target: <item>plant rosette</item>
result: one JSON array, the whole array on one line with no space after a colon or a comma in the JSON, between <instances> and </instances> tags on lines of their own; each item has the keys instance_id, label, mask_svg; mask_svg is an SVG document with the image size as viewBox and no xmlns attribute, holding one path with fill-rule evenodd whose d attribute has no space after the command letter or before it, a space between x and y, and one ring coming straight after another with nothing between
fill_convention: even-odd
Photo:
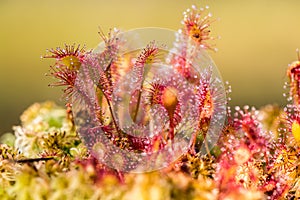
<instances>
[{"instance_id":1,"label":"plant rosette","mask_svg":"<svg viewBox=\"0 0 300 200\"><path fill-rule=\"evenodd\" d=\"M220 75L216 66L203 47L180 32L159 28L142 28L124 32L113 30L110 34L110 38L105 38L101 44L86 56L78 72L74 86L72 98L72 108L77 129L91 153L102 162L117 170L129 172L147 172L160 169L168 166L188 151L200 135L202 144L200 151L205 154L209 152L218 139L226 117L226 98L225 89Z\"/></svg>"}]
</instances>

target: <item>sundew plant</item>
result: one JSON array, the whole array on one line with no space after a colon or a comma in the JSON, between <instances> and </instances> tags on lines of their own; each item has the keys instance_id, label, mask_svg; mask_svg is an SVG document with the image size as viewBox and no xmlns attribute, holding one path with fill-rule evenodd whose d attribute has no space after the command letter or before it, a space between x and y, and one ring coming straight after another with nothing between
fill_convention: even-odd
<instances>
[{"instance_id":1,"label":"sundew plant","mask_svg":"<svg viewBox=\"0 0 300 200\"><path fill-rule=\"evenodd\" d=\"M62 48L50 49L44 57L55 60L48 74L56 79L50 86L62 86L66 107L62 108L51 102L35 103L21 114L21 125L13 127L14 133L1 136L0 153L0 195L1 199L192 199L300 199L300 109L299 105L300 83L300 60L294 62L287 67L287 75L288 81L285 85L286 90L287 104L284 108L274 105L267 105L260 109L247 106L230 108L227 104L231 89L228 84L224 85L216 66L207 53L216 51L215 40L210 31L211 24L215 21L207 8L192 6L183 13L182 24L178 31L159 28L143 28L127 31L112 29L106 34L100 28L99 35L102 41L95 49L89 50L79 45L66 45Z\"/></svg>"}]
</instances>

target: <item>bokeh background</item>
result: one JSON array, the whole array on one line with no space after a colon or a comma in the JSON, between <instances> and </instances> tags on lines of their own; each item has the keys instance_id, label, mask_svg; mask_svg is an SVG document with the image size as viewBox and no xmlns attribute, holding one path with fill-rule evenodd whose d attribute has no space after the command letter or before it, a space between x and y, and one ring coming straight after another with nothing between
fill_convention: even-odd
<instances>
[{"instance_id":1,"label":"bokeh background","mask_svg":"<svg viewBox=\"0 0 300 200\"><path fill-rule=\"evenodd\" d=\"M53 0L49 1L31 0L0 0L0 134L11 130L12 125L19 123L19 116L31 103L52 100L63 106L64 102L60 99L61 93L61 88L49 88L48 84L55 81L49 77L45 76L53 60L41 59L40 56L45 54L45 49L74 43L79 44L85 44L89 49L95 47L100 41L98 33L98 25L105 31L112 27L117 27L124 30L149 26L176 29L180 28L180 21L182 17L182 12L193 4L200 6L209 5L212 13L215 18L221 19L213 24L212 35L222 37L215 42L219 51L211 54L222 75L223 79L230 82L232 89L230 105L247 105L259 107L268 104L276 103L282 106L287 102L282 95L284 82L287 80L285 76L287 65L297 59L296 48L300 47L300 0L253 0L249 1L233 0L150 0L89 0L85 1L79 0Z\"/></svg>"}]
</instances>

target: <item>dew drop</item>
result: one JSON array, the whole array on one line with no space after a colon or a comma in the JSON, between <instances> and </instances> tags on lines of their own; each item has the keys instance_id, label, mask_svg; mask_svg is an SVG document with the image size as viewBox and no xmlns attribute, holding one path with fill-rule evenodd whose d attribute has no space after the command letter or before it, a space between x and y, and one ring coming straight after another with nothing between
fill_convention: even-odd
<instances>
[{"instance_id":1,"label":"dew drop","mask_svg":"<svg viewBox=\"0 0 300 200\"><path fill-rule=\"evenodd\" d=\"M245 105L244 108L244 110L248 110L249 109L249 105Z\"/></svg>"}]
</instances>

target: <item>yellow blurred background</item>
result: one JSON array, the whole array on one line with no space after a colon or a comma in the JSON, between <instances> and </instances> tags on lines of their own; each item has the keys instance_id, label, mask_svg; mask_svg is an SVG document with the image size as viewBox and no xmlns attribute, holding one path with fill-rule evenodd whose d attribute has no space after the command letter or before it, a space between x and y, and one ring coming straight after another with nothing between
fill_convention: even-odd
<instances>
[{"instance_id":1,"label":"yellow blurred background","mask_svg":"<svg viewBox=\"0 0 300 200\"><path fill-rule=\"evenodd\" d=\"M253 105L257 107L271 103L277 103L282 106L287 102L283 96L283 85L286 80L285 73L288 64L297 59L295 49L300 47L300 0L253 0L249 1L235 0L153 0L149 1L145 0L65 0L61 1L57 0L46 1L34 0L0 0L0 89L1 93L0 104L0 134L11 130L12 125L19 123L19 116L23 110L33 103L48 100L52 100L62 105L65 103L60 99L61 93L61 88L49 88L47 84L55 81L45 76L53 60L41 59L40 56L45 54L45 49L74 43L86 45L89 49L95 47L100 41L98 33L98 25L105 31L112 27L116 27L126 30L141 27L161 27L175 29L180 28L180 21L182 17L182 12L193 4L200 6L209 5L212 13L215 18L221 19L213 24L212 35L222 37L215 42L219 51L211 54L221 73L224 80L229 81L232 87L231 100L230 105Z\"/></svg>"}]
</instances>

